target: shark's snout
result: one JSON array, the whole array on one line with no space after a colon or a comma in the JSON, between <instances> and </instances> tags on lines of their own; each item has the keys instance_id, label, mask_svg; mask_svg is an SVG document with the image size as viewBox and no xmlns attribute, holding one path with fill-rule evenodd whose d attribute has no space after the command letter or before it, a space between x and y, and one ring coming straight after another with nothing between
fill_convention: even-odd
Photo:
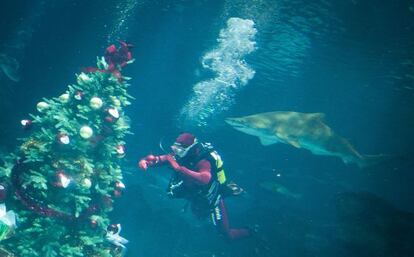
<instances>
[{"instance_id":1,"label":"shark's snout","mask_svg":"<svg viewBox=\"0 0 414 257\"><path fill-rule=\"evenodd\" d=\"M236 128L240 128L245 127L241 120L240 120L236 118L227 118L226 117L225 122L232 126Z\"/></svg>"}]
</instances>

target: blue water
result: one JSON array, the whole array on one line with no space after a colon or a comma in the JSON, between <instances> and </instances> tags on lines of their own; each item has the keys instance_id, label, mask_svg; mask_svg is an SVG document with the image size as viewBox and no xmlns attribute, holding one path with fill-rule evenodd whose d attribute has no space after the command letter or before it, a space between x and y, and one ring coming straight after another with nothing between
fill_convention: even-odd
<instances>
[{"instance_id":1,"label":"blue water","mask_svg":"<svg viewBox=\"0 0 414 257\"><path fill-rule=\"evenodd\" d=\"M0 12L0 50L14 56L20 67L18 82L1 73L1 151L13 150L19 133L19 121L32 111L42 97L59 96L82 67L92 65L108 44L119 38L134 44L135 63L126 68L123 73L133 78L129 93L136 98L126 112L131 119L132 135L127 138L127 158L123 165L127 192L117 202L111 218L123 225L122 235L128 239L128 256L210 257L215 256L359 256L414 256L414 199L412 166L414 119L414 1L306 0L212 1L201 0L153 1L145 0L59 1L17 1L2 5ZM169 200L164 193L171 171L163 168L142 172L136 169L136 162L148 153L162 153L158 143L163 137L167 143L178 133L187 129L200 139L212 142L224 159L227 175L246 190L246 195L226 201L232 225L239 226L255 226L259 229L252 239L227 243L208 222L198 220L188 211L182 211L185 202ZM347 139L363 154L387 154L394 157L384 163L364 169L345 164L338 158L312 155L309 151L282 144L262 146L256 138L235 130L223 122L224 117L242 116L270 111L323 112L330 127ZM201 101L194 93L195 86L206 82L202 96L219 89L219 96L203 104L200 112L190 117L187 107L192 100ZM237 70L235 77L227 78L221 87L217 79L222 70L241 63L252 72L246 77L243 69ZM235 54L214 67L202 64L208 53ZM271 181L283 186L291 195L267 190L260 184L265 181ZM231 31L227 31L229 18L240 18ZM251 43L252 51L236 52Z\"/></svg>"}]
</instances>

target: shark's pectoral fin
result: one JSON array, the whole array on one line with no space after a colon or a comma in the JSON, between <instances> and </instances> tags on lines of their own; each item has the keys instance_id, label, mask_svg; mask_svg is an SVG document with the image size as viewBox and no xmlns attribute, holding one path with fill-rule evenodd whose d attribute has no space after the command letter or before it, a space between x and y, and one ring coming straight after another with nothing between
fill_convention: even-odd
<instances>
[{"instance_id":1,"label":"shark's pectoral fin","mask_svg":"<svg viewBox=\"0 0 414 257\"><path fill-rule=\"evenodd\" d=\"M281 141L287 144L289 144L297 148L301 148L301 146L297 139L295 138L290 137L287 135L280 133L276 133L276 137L280 139L281 139Z\"/></svg>"},{"instance_id":2,"label":"shark's pectoral fin","mask_svg":"<svg viewBox=\"0 0 414 257\"><path fill-rule=\"evenodd\" d=\"M297 148L301 148L301 146L298 141L290 139L285 140L287 141L287 143Z\"/></svg>"},{"instance_id":3,"label":"shark's pectoral fin","mask_svg":"<svg viewBox=\"0 0 414 257\"><path fill-rule=\"evenodd\" d=\"M277 143L279 141L270 138L264 137L259 137L260 143L265 146L266 146Z\"/></svg>"}]
</instances>

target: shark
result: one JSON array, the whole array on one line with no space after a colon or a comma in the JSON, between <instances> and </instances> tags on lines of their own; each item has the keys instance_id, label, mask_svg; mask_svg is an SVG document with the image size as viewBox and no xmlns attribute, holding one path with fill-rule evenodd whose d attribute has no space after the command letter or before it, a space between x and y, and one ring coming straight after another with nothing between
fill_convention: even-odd
<instances>
[{"instance_id":1,"label":"shark","mask_svg":"<svg viewBox=\"0 0 414 257\"><path fill-rule=\"evenodd\" d=\"M296 148L306 149L316 155L333 156L341 158L344 163L348 164L353 163L362 168L379 162L384 157L381 155L364 155L358 152L350 142L333 131L325 122L325 113L307 113L288 111L275 111L240 117L230 117L225 119L225 122L232 126L233 128L246 134L258 137L262 145L266 146L278 143L288 144Z\"/></svg>"},{"instance_id":2,"label":"shark","mask_svg":"<svg viewBox=\"0 0 414 257\"><path fill-rule=\"evenodd\" d=\"M0 47L0 82L4 78L15 83L21 81L21 67L20 63L24 58L27 48L31 41L34 33L34 29L45 12L49 0L41 0L39 1L33 1L27 7L27 13L23 13L23 16L20 17L20 22L16 25L10 34L5 36L5 40L1 42Z\"/></svg>"},{"instance_id":3,"label":"shark","mask_svg":"<svg viewBox=\"0 0 414 257\"><path fill-rule=\"evenodd\" d=\"M0 53L0 71L2 71L6 76L8 78L12 81L14 82L18 82L20 80L19 71L19 63L15 58L2 53Z\"/></svg>"}]
</instances>

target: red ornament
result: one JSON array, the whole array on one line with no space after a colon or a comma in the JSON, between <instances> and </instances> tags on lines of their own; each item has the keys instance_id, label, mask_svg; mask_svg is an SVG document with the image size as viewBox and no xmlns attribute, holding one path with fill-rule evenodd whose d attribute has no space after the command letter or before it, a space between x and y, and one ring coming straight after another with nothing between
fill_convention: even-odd
<instances>
[{"instance_id":1,"label":"red ornament","mask_svg":"<svg viewBox=\"0 0 414 257\"><path fill-rule=\"evenodd\" d=\"M97 220L93 219L90 219L90 226L95 229L96 228L98 224L97 225Z\"/></svg>"},{"instance_id":2,"label":"red ornament","mask_svg":"<svg viewBox=\"0 0 414 257\"><path fill-rule=\"evenodd\" d=\"M104 136L100 135L98 135L90 139L90 142L93 147L97 146L104 138Z\"/></svg>"},{"instance_id":3,"label":"red ornament","mask_svg":"<svg viewBox=\"0 0 414 257\"><path fill-rule=\"evenodd\" d=\"M108 209L112 209L113 205L113 201L111 197L107 195L103 196L102 195L101 201L102 199L102 203L104 208L110 210Z\"/></svg>"},{"instance_id":4,"label":"red ornament","mask_svg":"<svg viewBox=\"0 0 414 257\"><path fill-rule=\"evenodd\" d=\"M4 201L6 199L7 195L7 191L6 187L2 184L0 184L0 203Z\"/></svg>"},{"instance_id":5,"label":"red ornament","mask_svg":"<svg viewBox=\"0 0 414 257\"><path fill-rule=\"evenodd\" d=\"M30 129L32 124L32 121L28 119L23 119L22 121L21 119L21 124L25 130Z\"/></svg>"},{"instance_id":6,"label":"red ornament","mask_svg":"<svg viewBox=\"0 0 414 257\"><path fill-rule=\"evenodd\" d=\"M112 193L115 198L118 198L122 196L122 192L119 190L113 190L113 192Z\"/></svg>"},{"instance_id":7,"label":"red ornament","mask_svg":"<svg viewBox=\"0 0 414 257\"><path fill-rule=\"evenodd\" d=\"M102 128L102 133L104 136L108 136L113 134L113 130L110 126L106 125L105 124Z\"/></svg>"},{"instance_id":8,"label":"red ornament","mask_svg":"<svg viewBox=\"0 0 414 257\"><path fill-rule=\"evenodd\" d=\"M74 98L77 100L82 100L83 99L83 95L84 95L82 91L76 91L74 95Z\"/></svg>"},{"instance_id":9,"label":"red ornament","mask_svg":"<svg viewBox=\"0 0 414 257\"><path fill-rule=\"evenodd\" d=\"M109 123L113 123L115 119L114 118L110 116L107 116L104 118L105 122Z\"/></svg>"}]
</instances>

